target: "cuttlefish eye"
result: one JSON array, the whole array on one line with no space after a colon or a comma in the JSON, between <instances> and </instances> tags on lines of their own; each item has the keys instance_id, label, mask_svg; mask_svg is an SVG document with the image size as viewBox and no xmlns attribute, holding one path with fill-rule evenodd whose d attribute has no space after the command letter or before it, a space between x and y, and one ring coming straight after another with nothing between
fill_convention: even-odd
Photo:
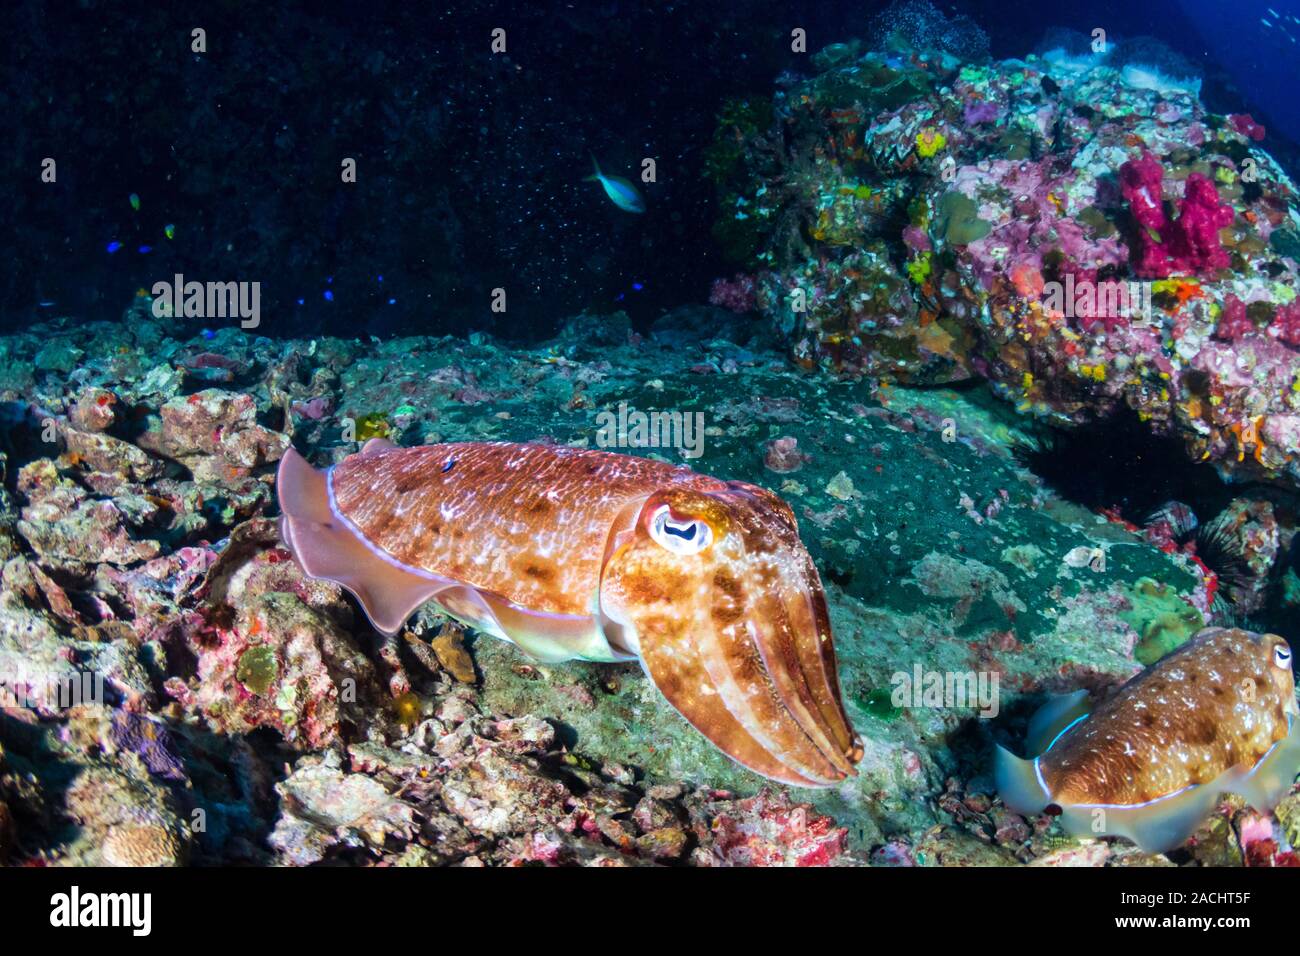
<instances>
[{"instance_id":1,"label":"cuttlefish eye","mask_svg":"<svg viewBox=\"0 0 1300 956\"><path fill-rule=\"evenodd\" d=\"M1291 666L1292 654L1289 646L1285 643L1279 643L1274 650L1274 662L1276 666L1289 670Z\"/></svg>"},{"instance_id":2,"label":"cuttlefish eye","mask_svg":"<svg viewBox=\"0 0 1300 956\"><path fill-rule=\"evenodd\" d=\"M700 553L712 543L713 533L708 523L702 520L693 518L679 519L674 517L669 506L664 505L655 512L651 520L649 532L652 539L661 546L673 553L681 555L692 555Z\"/></svg>"}]
</instances>

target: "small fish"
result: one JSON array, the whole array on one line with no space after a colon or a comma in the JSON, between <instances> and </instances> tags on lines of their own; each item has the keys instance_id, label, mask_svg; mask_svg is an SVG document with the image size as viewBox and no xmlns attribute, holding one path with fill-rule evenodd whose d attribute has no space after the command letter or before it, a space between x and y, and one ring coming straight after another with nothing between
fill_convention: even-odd
<instances>
[{"instance_id":1,"label":"small fish","mask_svg":"<svg viewBox=\"0 0 1300 956\"><path fill-rule=\"evenodd\" d=\"M998 746L995 764L996 785L1009 809L1032 816L1054 805L1066 830L1077 836L1124 836L1148 852L1164 852L1180 846L1212 812L1223 792L1237 792L1258 810L1271 811L1289 790L1300 766L1300 733L1290 647L1282 637L1233 629L1207 628L1129 681L1114 696L1093 708L1084 690L1049 701L1030 721L1028 749L1038 755L1027 761Z\"/></svg>"},{"instance_id":2,"label":"small fish","mask_svg":"<svg viewBox=\"0 0 1300 956\"><path fill-rule=\"evenodd\" d=\"M175 231L175 224L166 224L163 231L165 236L168 240L174 239Z\"/></svg>"},{"instance_id":3,"label":"small fish","mask_svg":"<svg viewBox=\"0 0 1300 956\"><path fill-rule=\"evenodd\" d=\"M135 192L129 195L129 201L131 206L134 211L139 211L141 204L140 197Z\"/></svg>"},{"instance_id":4,"label":"small fish","mask_svg":"<svg viewBox=\"0 0 1300 956\"><path fill-rule=\"evenodd\" d=\"M110 254L114 254L122 248L123 244L119 241L110 241L106 247L106 251Z\"/></svg>"},{"instance_id":5,"label":"small fish","mask_svg":"<svg viewBox=\"0 0 1300 956\"><path fill-rule=\"evenodd\" d=\"M592 159L594 170L594 174L583 181L596 181L600 183L609 199L621 210L632 213L642 213L646 210L644 200L636 188L627 180L621 177L603 175L593 154Z\"/></svg>"}]
</instances>

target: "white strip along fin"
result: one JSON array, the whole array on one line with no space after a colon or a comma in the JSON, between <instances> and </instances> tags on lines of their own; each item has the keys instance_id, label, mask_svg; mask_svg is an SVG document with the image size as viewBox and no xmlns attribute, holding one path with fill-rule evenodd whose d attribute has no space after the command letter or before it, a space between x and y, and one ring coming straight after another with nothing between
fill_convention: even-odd
<instances>
[{"instance_id":1,"label":"white strip along fin","mask_svg":"<svg viewBox=\"0 0 1300 956\"><path fill-rule=\"evenodd\" d=\"M1040 774L1036 757L1047 751L1065 730L1087 715L1089 702L1087 690L1080 690L1073 693L1053 696L1034 713L1029 722L1027 733L1027 751L1035 755L1035 759L1021 759L998 744L995 757L995 779L997 788L1007 806L1021 815L1035 815L1042 812L1053 800Z\"/></svg>"},{"instance_id":2,"label":"white strip along fin","mask_svg":"<svg viewBox=\"0 0 1300 956\"><path fill-rule=\"evenodd\" d=\"M1060 823L1067 832L1076 837L1125 836L1147 853L1163 853L1180 846L1213 811L1223 793L1238 793L1254 808L1270 812L1291 789L1295 768L1300 762L1300 721L1291 716L1287 736L1277 742L1255 767L1230 767L1208 784L1188 786L1177 792L1137 805L1093 804L1060 805ZM1087 715L1087 692L1082 691L1050 699L1031 720L1028 737L1036 743L1046 740L1047 746L1033 760L1021 759L998 745L995 757L995 781L1005 804L1018 814L1036 815L1055 802L1039 770L1039 760L1070 726Z\"/></svg>"},{"instance_id":3,"label":"white strip along fin","mask_svg":"<svg viewBox=\"0 0 1300 956\"><path fill-rule=\"evenodd\" d=\"M316 470L291 447L281 461L277 478L282 501L292 503L281 519L282 536L308 575L336 582L355 596L378 631L395 634L414 610L427 601L434 600L456 620L496 637L513 643L544 664L574 659L602 662L633 660L634 655L611 645L598 616L550 614L525 609L492 592L483 591L452 579L407 567L367 545L364 540L330 505L329 473ZM394 446L381 438L366 443L362 455Z\"/></svg>"}]
</instances>

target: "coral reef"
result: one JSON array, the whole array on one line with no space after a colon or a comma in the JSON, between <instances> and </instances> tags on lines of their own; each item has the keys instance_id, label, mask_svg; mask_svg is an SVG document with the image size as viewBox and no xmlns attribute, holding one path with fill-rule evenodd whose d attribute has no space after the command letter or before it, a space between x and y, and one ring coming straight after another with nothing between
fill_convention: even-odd
<instances>
[{"instance_id":1,"label":"coral reef","mask_svg":"<svg viewBox=\"0 0 1300 956\"><path fill-rule=\"evenodd\" d=\"M179 338L133 310L126 324L54 324L5 341L12 354L32 357L52 339L109 361L84 363L79 382L54 369L9 392L8 463L16 479L1 524L13 534L0 597L0 672L38 691L87 672L103 676L102 693L70 709L41 694L0 720L0 797L13 824L3 830L11 860L288 863L792 865L1028 861L1047 853L1042 821L1019 821L990 806L994 844L971 835L944 794L952 777L970 794L987 794L987 723L976 700L940 708L896 696L900 674L996 672L1005 700L1078 686L1109 687L1134 673L1151 618L1206 604L1207 575L1188 549L1158 547L1145 534L1056 498L1014 458L1017 415L989 397L808 377L708 308L667 317L644 338L628 336L622 316L578 316L558 339L528 350L488 339L275 340L224 330L213 340ZM453 627L428 606L395 638L375 634L337 586L305 579L278 541L269 482L288 437L320 463L356 450L364 418L404 443L503 439L595 444L597 414L620 404L704 414L703 471L767 484L789 501L827 588L846 702L868 748L855 779L825 792L778 791L725 758L679 718L635 666L533 663L508 644ZM219 387L174 372L197 346L241 358L236 379ZM105 461L66 451L70 429L120 442ZM1134 592L1144 578L1162 582L1164 606L1134 618ZM626 450L673 457L672 447ZM112 791L129 812L96 797Z\"/></svg>"},{"instance_id":2,"label":"coral reef","mask_svg":"<svg viewBox=\"0 0 1300 956\"><path fill-rule=\"evenodd\" d=\"M1150 44L1120 42L1118 54L1093 56L1082 43L1000 63L948 52L932 39L930 55L900 56L842 44L814 58L818 73L783 86L771 100L776 122L734 132L745 139L719 186L721 220L748 231L759 310L787 340L797 362L843 375L916 385L985 378L1019 410L1066 428L1105 418L1127 405L1156 432L1176 438L1190 461L1209 461L1231 481L1263 480L1293 489L1300 485L1300 310L1296 302L1299 222L1295 184L1262 146L1264 133L1249 117L1214 115L1197 98L1199 83L1147 82L1164 61Z\"/></svg>"},{"instance_id":3,"label":"coral reef","mask_svg":"<svg viewBox=\"0 0 1300 956\"><path fill-rule=\"evenodd\" d=\"M1174 273L1212 276L1231 265L1227 253L1221 246L1218 231L1232 223L1235 214L1230 206L1220 203L1215 185L1203 174L1193 173L1185 179L1177 220L1169 220L1164 211L1163 168L1149 153L1137 159L1130 160L1119 168L1121 191L1137 224L1140 253L1134 269L1136 275L1145 279L1167 278Z\"/></svg>"},{"instance_id":4,"label":"coral reef","mask_svg":"<svg viewBox=\"0 0 1300 956\"><path fill-rule=\"evenodd\" d=\"M730 260L702 306L683 306L645 324L592 307L537 344L507 343L481 331L449 337L303 336L282 292L261 332L157 317L144 290L114 322L51 306L48 318L0 339L0 861L28 865L777 866L1082 865L1293 865L1300 840L1300 801L1292 794L1268 817L1227 798L1186 848L1156 858L1125 844L1067 838L1051 815L1019 816L993 794L991 745L1016 740L1044 695L1084 688L1102 697L1209 623L1291 627L1300 604L1300 300L1300 225L1294 189L1253 118L1210 114L1196 96L1198 79L1140 44L1110 61L1074 43L1022 60L988 61L987 36L917 0L902 0L873 25L875 53L854 40L816 53L809 76L785 75L775 96L725 104L702 163L720 215L712 233ZM425 606L393 637L376 632L343 589L305 576L279 540L274 468L290 447L325 468L379 436L403 444L501 440L599 446L601 417L624 409L702 416L699 459L668 442L618 447L773 489L789 504L826 590L846 707L866 747L855 777L821 791L780 788L728 760L672 710L635 664L540 663ZM460 260L449 237L446 263L425 291L441 299ZM296 282L319 253L313 236L290 262ZM407 227L432 204L420 201L398 217ZM1153 444L1130 444L1127 419Z\"/></svg>"}]
</instances>

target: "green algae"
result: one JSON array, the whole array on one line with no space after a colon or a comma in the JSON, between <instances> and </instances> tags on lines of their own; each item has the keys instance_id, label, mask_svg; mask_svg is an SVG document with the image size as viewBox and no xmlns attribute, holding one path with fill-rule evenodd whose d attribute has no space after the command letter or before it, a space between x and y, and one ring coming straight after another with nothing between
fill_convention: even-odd
<instances>
[{"instance_id":1,"label":"green algae","mask_svg":"<svg viewBox=\"0 0 1300 956\"><path fill-rule=\"evenodd\" d=\"M1087 206L1078 215L1079 221L1090 227L1094 236L1098 238L1109 238L1117 233L1117 227L1108 220L1103 212L1095 206Z\"/></svg>"},{"instance_id":2,"label":"green algae","mask_svg":"<svg viewBox=\"0 0 1300 956\"><path fill-rule=\"evenodd\" d=\"M278 665L274 649L264 645L258 645L249 648L242 653L237 664L236 677L250 693L257 695L266 694L274 684L278 674Z\"/></svg>"},{"instance_id":3,"label":"green algae","mask_svg":"<svg viewBox=\"0 0 1300 956\"><path fill-rule=\"evenodd\" d=\"M1029 158L1033 151L1033 142L1031 136L1023 130L1013 128L1004 133L995 147L1006 159L1021 160Z\"/></svg>"},{"instance_id":4,"label":"green algae","mask_svg":"<svg viewBox=\"0 0 1300 956\"><path fill-rule=\"evenodd\" d=\"M1121 589L1132 605L1130 610L1121 612L1120 617L1137 631L1139 639L1133 654L1139 662L1149 666L1183 644L1205 625L1204 616L1183 599L1173 587L1149 577L1142 577L1131 586Z\"/></svg>"},{"instance_id":5,"label":"green algae","mask_svg":"<svg viewBox=\"0 0 1300 956\"><path fill-rule=\"evenodd\" d=\"M932 253L925 252L907 264L908 275L914 283L921 285L929 278L932 272Z\"/></svg>"},{"instance_id":6,"label":"green algae","mask_svg":"<svg viewBox=\"0 0 1300 956\"><path fill-rule=\"evenodd\" d=\"M932 91L934 85L926 73L916 70L896 70L880 62L868 60L849 67L845 67L820 75L812 83L818 106L830 110L857 108L866 115L899 108L906 104L928 96Z\"/></svg>"},{"instance_id":7,"label":"green algae","mask_svg":"<svg viewBox=\"0 0 1300 956\"><path fill-rule=\"evenodd\" d=\"M891 721L897 719L902 713L902 709L894 705L892 699L893 695L891 690L886 688L877 688L865 694L861 699L861 705L864 712L871 716L881 720Z\"/></svg>"},{"instance_id":8,"label":"green algae","mask_svg":"<svg viewBox=\"0 0 1300 956\"><path fill-rule=\"evenodd\" d=\"M974 201L959 191L954 190L946 193L940 199L935 224L938 234L947 244L964 245L983 238L988 235L992 228L991 224L978 218L978 206Z\"/></svg>"}]
</instances>

